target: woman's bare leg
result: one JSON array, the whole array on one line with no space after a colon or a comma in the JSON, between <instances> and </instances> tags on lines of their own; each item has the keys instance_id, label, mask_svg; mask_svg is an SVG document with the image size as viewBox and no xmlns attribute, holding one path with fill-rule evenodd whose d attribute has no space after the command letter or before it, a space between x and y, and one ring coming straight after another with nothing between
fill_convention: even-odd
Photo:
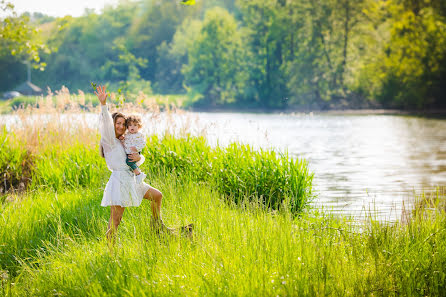
<instances>
[{"instance_id":1,"label":"woman's bare leg","mask_svg":"<svg viewBox=\"0 0 446 297\"><path fill-rule=\"evenodd\" d=\"M118 205L115 205L111 206L111 212L108 227L106 234L106 236L109 242L113 242L114 244L114 236L117 229L121 221L125 208L126 207L116 206Z\"/></svg>"},{"instance_id":2,"label":"woman's bare leg","mask_svg":"<svg viewBox=\"0 0 446 297\"><path fill-rule=\"evenodd\" d=\"M161 211L162 197L162 193L158 190L152 187L151 186L144 196L144 199L151 200L151 206L153 219L156 221L161 219Z\"/></svg>"},{"instance_id":3,"label":"woman's bare leg","mask_svg":"<svg viewBox=\"0 0 446 297\"><path fill-rule=\"evenodd\" d=\"M152 217L152 224L156 231L163 230L175 234L179 231L186 232L190 237L192 234L193 223L186 226L182 227L178 229L172 228L167 227L164 223L161 216L162 193L158 190L152 187L151 186L144 196L144 199L151 200L152 204L151 203Z\"/></svg>"},{"instance_id":4,"label":"woman's bare leg","mask_svg":"<svg viewBox=\"0 0 446 297\"><path fill-rule=\"evenodd\" d=\"M152 219L152 226L158 231L162 230L174 233L174 229L167 227L164 223L161 216L162 194L160 191L155 188L151 187L150 187L148 191L145 194L143 198L151 201Z\"/></svg>"}]
</instances>

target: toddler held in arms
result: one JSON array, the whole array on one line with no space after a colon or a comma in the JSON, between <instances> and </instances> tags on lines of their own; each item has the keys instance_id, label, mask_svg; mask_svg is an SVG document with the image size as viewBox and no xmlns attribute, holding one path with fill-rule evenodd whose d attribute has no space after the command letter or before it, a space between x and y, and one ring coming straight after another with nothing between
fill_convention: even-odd
<instances>
[{"instance_id":1,"label":"toddler held in arms","mask_svg":"<svg viewBox=\"0 0 446 297\"><path fill-rule=\"evenodd\" d=\"M136 153L140 153L146 144L146 139L144 135L138 131L142 126L142 122L140 117L135 115L127 116L126 123L127 133L119 138L125 149L127 156L126 162L128 166L130 166L136 176L136 182L139 184L144 180L146 176L138 167L135 162L130 161L129 154Z\"/></svg>"}]
</instances>

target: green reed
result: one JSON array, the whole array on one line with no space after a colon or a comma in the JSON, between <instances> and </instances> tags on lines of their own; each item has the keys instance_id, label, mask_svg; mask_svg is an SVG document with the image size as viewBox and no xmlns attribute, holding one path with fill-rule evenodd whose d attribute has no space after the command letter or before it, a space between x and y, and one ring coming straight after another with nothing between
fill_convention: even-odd
<instances>
[{"instance_id":1,"label":"green reed","mask_svg":"<svg viewBox=\"0 0 446 297\"><path fill-rule=\"evenodd\" d=\"M280 153L270 150L254 150L251 146L237 143L233 143L226 147L211 148L203 137L193 137L177 138L171 135L167 135L162 138L155 136L150 137L145 150L147 157L147 163L150 169L157 168L167 168L179 176L186 176L197 182L205 182L210 184L228 199L237 203L245 199L260 200L265 205L274 209L278 209L282 206L286 206L296 213L302 210L309 202L312 197L312 183L313 175L309 172L306 160L291 159L287 153Z\"/></svg>"},{"instance_id":2,"label":"green reed","mask_svg":"<svg viewBox=\"0 0 446 297\"><path fill-rule=\"evenodd\" d=\"M97 147L91 148L86 147L81 143L74 143L62 150L46 150L35 157L31 188L44 187L49 187L55 191L71 189L81 187L90 187L98 184L101 178L107 171L105 161L99 155L99 150Z\"/></svg>"}]
</instances>

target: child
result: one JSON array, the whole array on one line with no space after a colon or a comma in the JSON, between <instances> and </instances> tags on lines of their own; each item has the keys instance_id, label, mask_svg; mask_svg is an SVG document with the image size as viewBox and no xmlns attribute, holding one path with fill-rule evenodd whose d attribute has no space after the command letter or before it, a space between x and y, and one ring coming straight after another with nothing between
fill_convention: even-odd
<instances>
[{"instance_id":1,"label":"child","mask_svg":"<svg viewBox=\"0 0 446 297\"><path fill-rule=\"evenodd\" d=\"M146 144L146 137L138 131L142 126L142 122L140 117L135 115L127 116L126 123L126 127L129 132L119 138L124 146L127 157L126 161L127 165L131 167L136 176L136 181L139 185L143 181L146 176L138 167L135 162L130 162L128 155L134 153L140 153Z\"/></svg>"}]
</instances>

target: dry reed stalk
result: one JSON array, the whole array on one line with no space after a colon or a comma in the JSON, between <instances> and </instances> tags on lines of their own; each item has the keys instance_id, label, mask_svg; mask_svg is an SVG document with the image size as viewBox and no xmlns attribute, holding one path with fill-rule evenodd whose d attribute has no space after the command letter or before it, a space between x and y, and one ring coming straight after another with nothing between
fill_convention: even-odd
<instances>
[{"instance_id":1,"label":"dry reed stalk","mask_svg":"<svg viewBox=\"0 0 446 297\"><path fill-rule=\"evenodd\" d=\"M82 90L78 90L78 103L81 105L85 105L85 95L83 91Z\"/></svg>"},{"instance_id":2,"label":"dry reed stalk","mask_svg":"<svg viewBox=\"0 0 446 297\"><path fill-rule=\"evenodd\" d=\"M91 102L86 103L86 97L84 92L79 90L78 95L72 94L64 85L60 90L54 92L48 87L46 96L38 99L38 105L21 107L11 113L19 117L20 123L14 132L30 152L35 153L41 150L59 148L63 148L77 142L83 143L89 147L97 145L98 139L97 121L91 121L91 114L100 114L100 106L93 107ZM128 102L121 106L111 103L116 97L115 93L110 94L111 99L108 107L111 113L118 111L126 115L135 114L141 115L153 132L162 130L164 134L183 136L191 134L205 136L207 127L200 126L198 117L194 117L173 105L167 105L163 113L154 96L149 97L141 91L138 95L136 103ZM90 122L86 119L90 115Z\"/></svg>"},{"instance_id":3,"label":"dry reed stalk","mask_svg":"<svg viewBox=\"0 0 446 297\"><path fill-rule=\"evenodd\" d=\"M62 112L53 107L47 108L39 108L28 107L28 108L15 110L14 114L18 116L21 124L14 132L17 136L31 153L37 153L40 151L48 149L62 149L77 142L83 143L87 146L93 146L97 144L97 129L87 122L86 114L79 113L79 110L74 108L68 112ZM75 121L69 121L66 115L70 113L75 117Z\"/></svg>"}]
</instances>

